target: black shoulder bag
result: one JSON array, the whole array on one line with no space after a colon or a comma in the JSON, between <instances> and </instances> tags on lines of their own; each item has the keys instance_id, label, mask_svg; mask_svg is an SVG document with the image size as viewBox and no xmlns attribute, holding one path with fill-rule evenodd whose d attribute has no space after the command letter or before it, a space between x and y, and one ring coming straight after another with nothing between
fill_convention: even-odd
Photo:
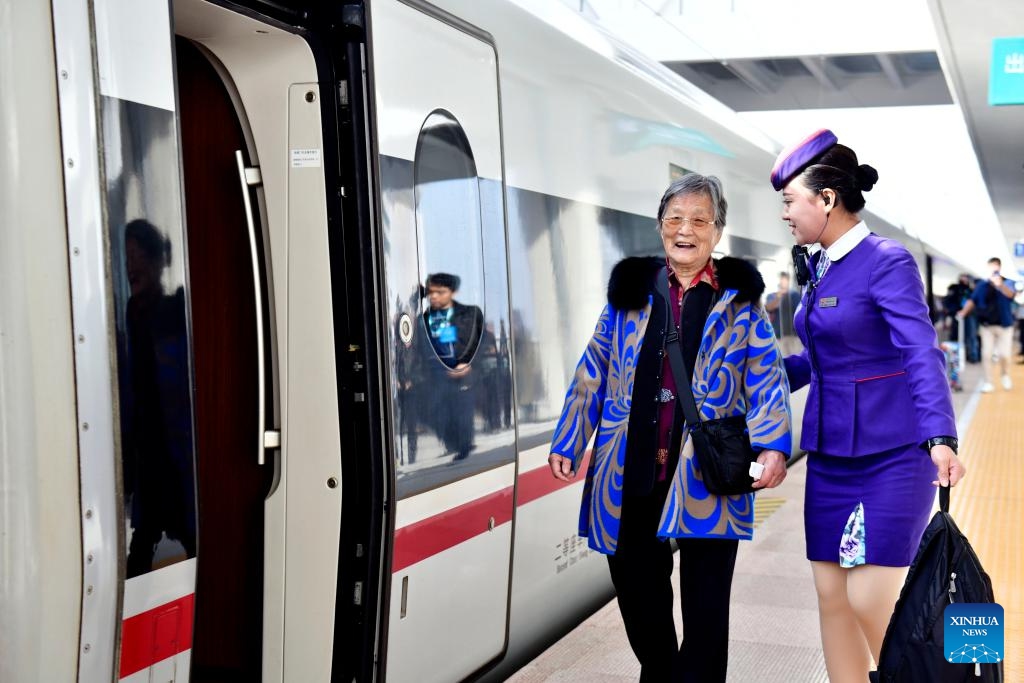
<instances>
[{"instance_id":1,"label":"black shoulder bag","mask_svg":"<svg viewBox=\"0 0 1024 683\"><path fill-rule=\"evenodd\" d=\"M738 495L752 492L753 478L749 475L750 463L756 461L759 454L751 447L745 416L741 415L711 420L701 420L695 402L687 368L682 354L680 336L674 323L666 278L658 275L658 290L666 305L668 332L665 343L686 423L694 445L694 452L700 468L704 485L710 493L717 495Z\"/></svg>"}]
</instances>

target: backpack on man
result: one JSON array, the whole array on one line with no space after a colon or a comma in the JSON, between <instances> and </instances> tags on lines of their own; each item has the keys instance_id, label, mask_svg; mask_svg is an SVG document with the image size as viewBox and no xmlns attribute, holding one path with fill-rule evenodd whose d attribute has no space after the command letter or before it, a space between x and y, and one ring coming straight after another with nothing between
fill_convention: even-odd
<instances>
[{"instance_id":1,"label":"backpack on man","mask_svg":"<svg viewBox=\"0 0 1024 683\"><path fill-rule=\"evenodd\" d=\"M983 325L1002 325L1002 318L999 303L1000 294L991 283L986 282L981 285L985 288L983 303L978 309L977 316L978 322Z\"/></svg>"},{"instance_id":2,"label":"backpack on man","mask_svg":"<svg viewBox=\"0 0 1024 683\"><path fill-rule=\"evenodd\" d=\"M884 637L877 669L869 675L872 683L1003 683L1003 663L951 663L944 646L944 614L946 606L955 603L991 603L995 602L991 581L967 539L958 528L949 513L949 487L941 487L940 492L940 509L933 517L923 536Z\"/></svg>"}]
</instances>

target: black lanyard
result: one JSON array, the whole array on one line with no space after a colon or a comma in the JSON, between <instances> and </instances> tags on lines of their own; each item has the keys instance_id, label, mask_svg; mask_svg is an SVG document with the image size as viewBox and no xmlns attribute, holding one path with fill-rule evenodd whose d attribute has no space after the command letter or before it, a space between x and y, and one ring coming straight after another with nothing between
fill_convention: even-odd
<instances>
[{"instance_id":1,"label":"black lanyard","mask_svg":"<svg viewBox=\"0 0 1024 683\"><path fill-rule=\"evenodd\" d=\"M678 396L687 426L691 429L697 428L701 423L692 390L691 382L686 379L691 376L682 353L682 341L678 326L674 324L674 317L671 307L671 301L667 277L658 276L657 281L657 290L664 300L667 319L666 324L669 331L665 339L665 349L668 354L671 368L676 384Z\"/></svg>"}]
</instances>

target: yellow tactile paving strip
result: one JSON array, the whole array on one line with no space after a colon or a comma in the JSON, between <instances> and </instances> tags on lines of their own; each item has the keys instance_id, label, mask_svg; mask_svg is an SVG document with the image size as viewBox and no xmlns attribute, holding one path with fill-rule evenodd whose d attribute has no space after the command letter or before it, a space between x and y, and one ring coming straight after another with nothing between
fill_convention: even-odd
<instances>
[{"instance_id":1,"label":"yellow tactile paving strip","mask_svg":"<svg viewBox=\"0 0 1024 683\"><path fill-rule=\"evenodd\" d=\"M759 495L755 497L754 516L754 527L757 528L786 502L786 498L776 497L765 497Z\"/></svg>"},{"instance_id":2,"label":"yellow tactile paving strip","mask_svg":"<svg viewBox=\"0 0 1024 683\"><path fill-rule=\"evenodd\" d=\"M972 545L993 582L996 601L1004 607L1005 681L1024 681L1024 545L1021 538L1024 525L1024 432L1024 365L1015 364L1010 367L1014 388L1007 392L997 383L995 392L982 395L966 435L962 435L961 453L967 470L967 477L953 491L951 498L951 514Z\"/></svg>"}]
</instances>

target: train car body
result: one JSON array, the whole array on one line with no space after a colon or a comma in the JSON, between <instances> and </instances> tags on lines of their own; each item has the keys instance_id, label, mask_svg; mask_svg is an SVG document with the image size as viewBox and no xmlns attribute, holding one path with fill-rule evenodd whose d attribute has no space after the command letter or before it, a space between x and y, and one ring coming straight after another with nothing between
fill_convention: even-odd
<instances>
[{"instance_id":1,"label":"train car body","mask_svg":"<svg viewBox=\"0 0 1024 683\"><path fill-rule=\"evenodd\" d=\"M789 236L766 178L777 145L723 106L555 3L516 4L497 0L377 0L348 3L167 0L0 0L0 131L0 197L0 679L62 681L445 681L500 677L583 619L612 595L605 561L575 535L582 480L561 486L546 471L547 447L569 378L604 303L607 274L620 257L660 252L653 214L667 182L688 169L722 177L731 209L719 251L755 261L768 281L788 265ZM439 273L459 305L448 310L431 305Z\"/></svg>"}]
</instances>

